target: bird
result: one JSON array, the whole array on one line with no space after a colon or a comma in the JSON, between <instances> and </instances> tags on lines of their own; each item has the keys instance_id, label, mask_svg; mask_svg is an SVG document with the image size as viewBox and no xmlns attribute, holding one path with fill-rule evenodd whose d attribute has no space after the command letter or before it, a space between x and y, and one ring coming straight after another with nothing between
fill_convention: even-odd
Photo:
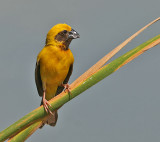
<instances>
[{"instance_id":1,"label":"bird","mask_svg":"<svg viewBox=\"0 0 160 142\"><path fill-rule=\"evenodd\" d=\"M51 28L48 33L46 37L45 47L41 50L37 57L36 65L35 70L35 80L39 96L42 97L41 106L42 104L46 112L50 114L50 119L48 119L45 123L51 126L55 126L58 118L58 114L56 110L52 112L49 107L51 107L51 106L48 101L53 98L64 90L66 90L70 91L68 82L73 70L74 57L69 47L70 43L74 39L80 38L80 35L73 29L68 25L64 23L59 23ZM43 127L44 123L42 126Z\"/></svg>"}]
</instances>

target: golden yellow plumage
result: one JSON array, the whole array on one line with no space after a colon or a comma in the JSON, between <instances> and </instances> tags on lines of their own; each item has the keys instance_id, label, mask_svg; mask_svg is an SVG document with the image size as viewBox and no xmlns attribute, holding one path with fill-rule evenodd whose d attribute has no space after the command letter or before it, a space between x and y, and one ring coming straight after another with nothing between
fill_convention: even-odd
<instances>
[{"instance_id":1,"label":"golden yellow plumage","mask_svg":"<svg viewBox=\"0 0 160 142\"><path fill-rule=\"evenodd\" d=\"M72 72L74 59L73 55L70 49L69 50L69 45L72 40L72 39L79 38L79 34L66 24L57 24L48 32L46 40L46 44L44 48L42 49L37 58L37 60L35 72L35 78L38 92L41 97L42 95L42 103L46 111L46 112L50 112L53 116L54 117L54 121L48 123L53 126L56 124L57 118L57 111L52 112L50 111L48 106L49 106L48 100L52 99L55 95L57 95L64 89L64 85L67 84L69 79Z\"/></svg>"},{"instance_id":2,"label":"golden yellow plumage","mask_svg":"<svg viewBox=\"0 0 160 142\"><path fill-rule=\"evenodd\" d=\"M57 90L58 86L62 86L61 85L65 79L68 73L70 65L72 65L74 61L74 58L72 53L70 49L69 49L66 51L54 46L53 46L49 45L51 46L47 46L39 53L38 57L38 61L40 65L40 71L41 79L43 83L43 88L46 89L46 99L49 100L54 97Z\"/></svg>"}]
</instances>

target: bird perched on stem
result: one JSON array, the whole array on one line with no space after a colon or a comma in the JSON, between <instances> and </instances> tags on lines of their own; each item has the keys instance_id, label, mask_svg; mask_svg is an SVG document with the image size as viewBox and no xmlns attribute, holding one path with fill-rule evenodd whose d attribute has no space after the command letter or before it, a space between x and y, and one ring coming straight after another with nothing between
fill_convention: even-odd
<instances>
[{"instance_id":1,"label":"bird perched on stem","mask_svg":"<svg viewBox=\"0 0 160 142\"><path fill-rule=\"evenodd\" d=\"M35 79L38 92L42 99L41 105L43 105L46 112L53 116L50 118L52 119L45 122L52 126L55 126L58 118L57 110L53 112L48 108L51 107L51 106L48 101L60 93L65 89L69 90L69 85L67 84L70 77L72 73L74 60L73 54L69 48L69 46L72 40L80 37L80 35L68 25L66 24L58 24L53 27L50 30L47 35L46 39L46 43L44 47L38 55L36 64L35 73Z\"/></svg>"}]
</instances>

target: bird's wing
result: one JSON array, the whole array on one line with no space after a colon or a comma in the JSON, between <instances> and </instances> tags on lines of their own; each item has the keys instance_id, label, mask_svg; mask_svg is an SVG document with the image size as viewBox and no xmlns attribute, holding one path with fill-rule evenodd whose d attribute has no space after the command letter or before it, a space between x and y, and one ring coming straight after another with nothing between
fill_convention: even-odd
<instances>
[{"instance_id":1,"label":"bird's wing","mask_svg":"<svg viewBox=\"0 0 160 142\"><path fill-rule=\"evenodd\" d=\"M40 96L44 95L43 94L42 82L40 74L40 65L38 61L37 60L35 71L35 80L37 88L39 95Z\"/></svg>"},{"instance_id":2,"label":"bird's wing","mask_svg":"<svg viewBox=\"0 0 160 142\"><path fill-rule=\"evenodd\" d=\"M63 80L63 84L67 84L72 73L73 69L73 64L71 64L67 75L64 81ZM57 90L56 95L60 94L63 90L65 88L62 86L58 86Z\"/></svg>"}]
</instances>

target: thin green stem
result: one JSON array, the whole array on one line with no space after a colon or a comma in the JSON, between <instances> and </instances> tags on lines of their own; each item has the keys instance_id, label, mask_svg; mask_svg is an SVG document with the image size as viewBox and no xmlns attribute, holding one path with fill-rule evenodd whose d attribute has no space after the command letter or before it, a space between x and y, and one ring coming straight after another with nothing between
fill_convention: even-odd
<instances>
[{"instance_id":1,"label":"thin green stem","mask_svg":"<svg viewBox=\"0 0 160 142\"><path fill-rule=\"evenodd\" d=\"M24 141L31 135L41 126L42 122L40 121L39 121L35 123L30 126L19 133L8 141L9 142L23 142Z\"/></svg>"}]
</instances>

